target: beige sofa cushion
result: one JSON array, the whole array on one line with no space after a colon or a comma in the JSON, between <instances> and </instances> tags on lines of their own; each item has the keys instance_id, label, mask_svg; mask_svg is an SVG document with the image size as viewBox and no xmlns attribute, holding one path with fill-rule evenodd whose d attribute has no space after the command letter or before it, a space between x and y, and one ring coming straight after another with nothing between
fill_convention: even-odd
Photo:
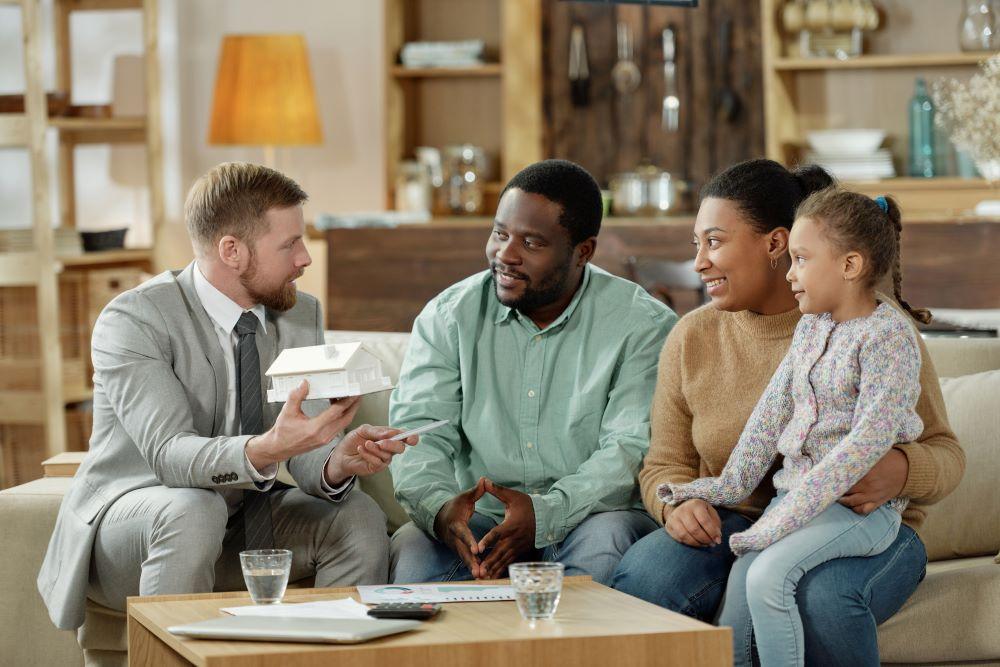
<instances>
[{"instance_id":1,"label":"beige sofa cushion","mask_svg":"<svg viewBox=\"0 0 1000 667\"><path fill-rule=\"evenodd\" d=\"M1000 338L971 338L931 337L924 340L938 376L952 378L989 370L1000 369Z\"/></svg>"},{"instance_id":2,"label":"beige sofa cushion","mask_svg":"<svg viewBox=\"0 0 1000 667\"><path fill-rule=\"evenodd\" d=\"M931 561L974 556L995 555L1000 547L1000 403L1000 371L993 370L955 378L942 378L941 384L950 423L966 454L966 467L964 477L954 492L930 508L926 521L920 532Z\"/></svg>"},{"instance_id":3,"label":"beige sofa cushion","mask_svg":"<svg viewBox=\"0 0 1000 667\"><path fill-rule=\"evenodd\" d=\"M0 533L3 537L3 565L0 569L0 658L0 665L55 665L71 667L83 666L83 657L73 632L57 630L50 620L36 586L36 578L51 535L61 500L73 479L67 477L38 479L16 487L0 491Z\"/></svg>"},{"instance_id":4,"label":"beige sofa cushion","mask_svg":"<svg viewBox=\"0 0 1000 667\"><path fill-rule=\"evenodd\" d=\"M1000 634L997 630L997 621L1000 617L1000 568L990 557L929 563L924 580L901 610L878 628L878 642L882 663L931 663L936 665L961 661L996 660L1000 655Z\"/></svg>"},{"instance_id":5,"label":"beige sofa cushion","mask_svg":"<svg viewBox=\"0 0 1000 667\"><path fill-rule=\"evenodd\" d=\"M408 346L409 333L356 332L346 331L326 331L325 337L326 344L362 341L382 363L382 372L389 376L394 386L398 381L400 369ZM392 532L409 521L409 517L395 499L390 471L386 470L361 480L360 488L377 502L387 516L388 530ZM365 396L350 428L366 423L376 425L388 425L388 418L390 391L385 391Z\"/></svg>"}]
</instances>

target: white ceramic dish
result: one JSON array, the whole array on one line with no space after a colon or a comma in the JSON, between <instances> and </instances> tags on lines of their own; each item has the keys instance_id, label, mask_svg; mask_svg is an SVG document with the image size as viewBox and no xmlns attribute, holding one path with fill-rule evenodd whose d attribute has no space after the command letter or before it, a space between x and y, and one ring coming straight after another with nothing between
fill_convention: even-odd
<instances>
[{"instance_id":1,"label":"white ceramic dish","mask_svg":"<svg viewBox=\"0 0 1000 667\"><path fill-rule=\"evenodd\" d=\"M806 134L806 138L811 148L818 153L822 154L853 155L868 155L877 151L885 139L886 131L878 129L842 129L838 130L825 130L811 131Z\"/></svg>"}]
</instances>

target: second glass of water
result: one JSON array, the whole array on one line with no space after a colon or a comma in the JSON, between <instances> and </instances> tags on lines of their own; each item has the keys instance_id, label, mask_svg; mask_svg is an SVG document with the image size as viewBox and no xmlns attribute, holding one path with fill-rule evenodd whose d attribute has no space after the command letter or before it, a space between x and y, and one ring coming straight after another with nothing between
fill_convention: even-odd
<instances>
[{"instance_id":1,"label":"second glass of water","mask_svg":"<svg viewBox=\"0 0 1000 667\"><path fill-rule=\"evenodd\" d=\"M246 550L240 553L241 566L248 591L254 604L273 604L281 602L287 586L292 560L292 551L283 549Z\"/></svg>"},{"instance_id":2,"label":"second glass of water","mask_svg":"<svg viewBox=\"0 0 1000 667\"><path fill-rule=\"evenodd\" d=\"M528 562L526 563L516 563L509 566L511 584L515 591L517 605L521 615L533 627L536 620L547 620L553 618L560 598L564 569L563 563L554 562Z\"/></svg>"}]
</instances>

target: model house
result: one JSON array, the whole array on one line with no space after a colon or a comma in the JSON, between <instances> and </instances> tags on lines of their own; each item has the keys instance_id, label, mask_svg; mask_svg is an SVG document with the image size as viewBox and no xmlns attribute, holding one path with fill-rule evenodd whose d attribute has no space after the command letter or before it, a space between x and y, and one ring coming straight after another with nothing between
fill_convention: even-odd
<instances>
[{"instance_id":1,"label":"model house","mask_svg":"<svg viewBox=\"0 0 1000 667\"><path fill-rule=\"evenodd\" d=\"M308 399L331 398L360 395L391 389L392 385L389 377L383 375L381 361L361 343L319 345L283 350L265 374L271 379L272 387L268 392L268 402L282 402L287 400L289 394L305 380L309 382Z\"/></svg>"}]
</instances>

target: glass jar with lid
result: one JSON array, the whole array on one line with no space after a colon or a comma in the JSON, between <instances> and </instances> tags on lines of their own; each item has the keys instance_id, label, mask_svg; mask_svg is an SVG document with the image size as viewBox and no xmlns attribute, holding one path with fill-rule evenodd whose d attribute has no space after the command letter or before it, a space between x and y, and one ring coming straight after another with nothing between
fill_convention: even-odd
<instances>
[{"instance_id":1,"label":"glass jar with lid","mask_svg":"<svg viewBox=\"0 0 1000 667\"><path fill-rule=\"evenodd\" d=\"M431 175L427 165L417 161L405 160L398 163L395 185L395 208L400 211L420 211L430 213L432 206L432 194Z\"/></svg>"},{"instance_id":2,"label":"glass jar with lid","mask_svg":"<svg viewBox=\"0 0 1000 667\"><path fill-rule=\"evenodd\" d=\"M482 148L469 144L446 146L444 150L446 198L449 212L458 215L472 215L480 213L482 209L484 188L481 175L484 164L484 154Z\"/></svg>"}]
</instances>

